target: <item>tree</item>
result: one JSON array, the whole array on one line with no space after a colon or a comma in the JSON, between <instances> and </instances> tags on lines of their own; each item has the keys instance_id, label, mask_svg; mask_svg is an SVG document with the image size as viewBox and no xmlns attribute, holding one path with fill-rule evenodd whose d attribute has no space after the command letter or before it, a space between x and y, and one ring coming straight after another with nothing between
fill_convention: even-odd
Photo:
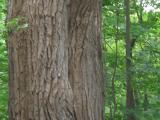
<instances>
[{"instance_id":1,"label":"tree","mask_svg":"<svg viewBox=\"0 0 160 120\"><path fill-rule=\"evenodd\" d=\"M104 89L103 85L102 66L102 62L101 45L100 41L101 37L100 32L101 34L100 23L101 25L100 18L101 14L100 13L100 1L98 0L83 0L79 1L71 0L70 10L69 33L69 45L70 43L69 52L69 80L73 89L74 99L74 106L76 113L77 118L81 120L100 120L104 119L103 116L103 108L104 104L103 99L104 95L103 90Z\"/></svg>"},{"instance_id":2,"label":"tree","mask_svg":"<svg viewBox=\"0 0 160 120\"><path fill-rule=\"evenodd\" d=\"M103 100L104 96L103 89L103 81L101 56L100 27L100 1L94 0L87 0L77 1L73 0L69 1L64 0L54 1L49 0L45 1L41 0L36 1L34 0L21 0L17 2L16 0L9 0L7 22L15 24L10 24L9 29L9 40L8 42L9 56L9 116L10 120L103 120Z\"/></svg>"},{"instance_id":3,"label":"tree","mask_svg":"<svg viewBox=\"0 0 160 120\"><path fill-rule=\"evenodd\" d=\"M132 47L133 40L131 40L130 33L131 29L130 31L130 0L125 0L125 5L126 9L125 7L126 19L126 42L125 40L126 44L126 91L127 89L126 98L126 102L127 116L127 120L134 120L135 118L134 114L132 110L134 110L135 104L133 92L132 76L132 48L134 45Z\"/></svg>"}]
</instances>

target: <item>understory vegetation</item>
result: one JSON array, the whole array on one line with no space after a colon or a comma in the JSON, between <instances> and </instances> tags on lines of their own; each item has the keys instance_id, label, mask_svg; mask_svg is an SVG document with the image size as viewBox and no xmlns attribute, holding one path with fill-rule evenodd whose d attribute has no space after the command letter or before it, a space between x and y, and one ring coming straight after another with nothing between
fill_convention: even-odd
<instances>
[{"instance_id":1,"label":"understory vegetation","mask_svg":"<svg viewBox=\"0 0 160 120\"><path fill-rule=\"evenodd\" d=\"M131 39L134 43L131 45L132 53L132 65L131 69L134 100L135 107L130 111L135 114L136 119L141 120L159 120L160 116L160 55L160 10L158 9L160 5L159 1L136 0L132 0L134 1L130 1L130 7L131 31L130 36L131 34ZM105 110L106 120L110 120L112 118L118 120L124 120L126 112L126 80L125 68L126 70L125 61L125 19L124 4L121 0L115 1L110 0L105 2L103 8L103 42L104 62L106 79L106 103Z\"/></svg>"}]
</instances>

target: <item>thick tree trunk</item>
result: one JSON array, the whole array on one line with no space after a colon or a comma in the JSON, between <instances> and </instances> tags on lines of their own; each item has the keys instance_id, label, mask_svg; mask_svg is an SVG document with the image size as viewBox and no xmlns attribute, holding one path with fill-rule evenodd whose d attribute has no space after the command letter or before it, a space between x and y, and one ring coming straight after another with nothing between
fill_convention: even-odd
<instances>
[{"instance_id":1,"label":"thick tree trunk","mask_svg":"<svg viewBox=\"0 0 160 120\"><path fill-rule=\"evenodd\" d=\"M9 42L9 48L10 70L10 86L9 84L10 92L10 102L9 106L10 120L74 120L73 103L73 92L70 84L68 80L68 37L67 33L68 29L67 12L67 4L65 0L54 1L50 0L18 0L9 0L9 8L8 19L19 16L25 18L29 24L29 28L23 29L18 30L20 31L15 31L10 35Z\"/></svg>"},{"instance_id":2,"label":"thick tree trunk","mask_svg":"<svg viewBox=\"0 0 160 120\"><path fill-rule=\"evenodd\" d=\"M101 59L100 36L100 15L99 10L100 8L98 0L82 1L78 1L74 0L69 3L69 0L9 0L8 15L7 19L10 20L17 17L20 25L26 23L30 26L27 28L21 28L16 31L14 29L10 32L8 48L9 50L9 62L10 69L9 77L10 75L9 86L9 119L12 120L103 120L103 93L102 70Z\"/></svg>"},{"instance_id":3,"label":"thick tree trunk","mask_svg":"<svg viewBox=\"0 0 160 120\"><path fill-rule=\"evenodd\" d=\"M76 118L78 118L78 120L102 120L103 118L103 99L104 95L103 90L102 66L101 55L100 28L100 1L98 0L71 0L70 12L69 31L69 42L70 46L69 51L69 78L71 85L73 89L74 99L74 106L76 114Z\"/></svg>"}]
</instances>

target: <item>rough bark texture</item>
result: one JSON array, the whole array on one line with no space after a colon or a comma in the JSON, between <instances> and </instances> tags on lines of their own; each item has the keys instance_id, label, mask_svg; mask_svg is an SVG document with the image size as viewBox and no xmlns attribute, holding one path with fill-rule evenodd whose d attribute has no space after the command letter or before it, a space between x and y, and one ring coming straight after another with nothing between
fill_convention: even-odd
<instances>
[{"instance_id":1,"label":"rough bark texture","mask_svg":"<svg viewBox=\"0 0 160 120\"><path fill-rule=\"evenodd\" d=\"M8 46L9 50L9 80L9 119L12 120L103 120L103 95L102 70L101 59L100 36L100 15L99 10L100 8L98 0L86 0L79 1L75 0L71 1L67 0L9 0L8 14L7 19L8 21L15 17L19 16L19 24L23 25L24 23L28 23L29 27L27 28L22 28L17 31L12 31L9 36L9 42Z\"/></svg>"},{"instance_id":2,"label":"rough bark texture","mask_svg":"<svg viewBox=\"0 0 160 120\"><path fill-rule=\"evenodd\" d=\"M10 8L9 10L8 19L18 16L22 17L26 17L30 28L22 29L18 30L20 31L15 31L10 35L9 44L10 73L10 103L9 108L10 116L10 120L70 120L74 119L73 108L73 93L70 84L68 80L68 45L67 40L68 36L67 33L68 29L67 12L67 4L65 0L54 1L50 0L18 0L11 0L9 3Z\"/></svg>"},{"instance_id":3,"label":"rough bark texture","mask_svg":"<svg viewBox=\"0 0 160 120\"><path fill-rule=\"evenodd\" d=\"M70 46L69 51L69 79L73 90L74 98L74 106L76 114L75 114L77 119L80 120L102 120L103 118L103 96L104 98L103 91L102 64L101 57L100 27L100 1L98 0L71 0L70 12L69 31L69 42Z\"/></svg>"}]
</instances>

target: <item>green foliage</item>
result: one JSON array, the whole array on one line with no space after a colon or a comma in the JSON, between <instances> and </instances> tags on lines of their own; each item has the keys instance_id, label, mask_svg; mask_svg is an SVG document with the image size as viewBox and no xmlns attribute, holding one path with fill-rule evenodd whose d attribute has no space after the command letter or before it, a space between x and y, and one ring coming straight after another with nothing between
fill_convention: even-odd
<instances>
[{"instance_id":1,"label":"green foliage","mask_svg":"<svg viewBox=\"0 0 160 120\"><path fill-rule=\"evenodd\" d=\"M28 28L28 23L26 23L26 19L23 17L15 17L17 18L12 18L12 19L8 21L6 25L7 31L4 31L10 33L8 34L15 32L16 32L22 29L27 28Z\"/></svg>"},{"instance_id":2,"label":"green foliage","mask_svg":"<svg viewBox=\"0 0 160 120\"><path fill-rule=\"evenodd\" d=\"M4 32L6 29L5 24L6 8L5 2L7 1L3 0L0 0L0 120L7 120L8 118L8 61L7 56L6 41L5 43L6 37L4 35L5 33Z\"/></svg>"},{"instance_id":3,"label":"green foliage","mask_svg":"<svg viewBox=\"0 0 160 120\"><path fill-rule=\"evenodd\" d=\"M136 39L135 45L133 49L133 56L132 60L133 68L132 66L133 78L134 94L136 101L136 108L130 111L134 113L137 119L138 120L159 120L160 116L160 57L160 13L152 11L148 12L144 12L144 5L157 5L155 1L144 1L142 6L135 0L136 4L131 0L131 34L132 38ZM122 2L117 3L113 0L112 3L103 5L103 10L103 51L105 60L104 65L106 71L105 74L107 80L106 85L106 103L105 112L107 120L113 117L114 106L113 99L112 83L111 79L113 76L114 67L115 63L115 56L116 52L115 50L116 46L115 43L116 35L116 31L115 27L117 23L116 21L117 17L116 11L118 7L118 23L119 21L118 27L119 31L118 36L118 64L116 73L115 78L115 87L116 101L117 105L116 106L116 110L114 120L126 120L126 93L125 70L125 39L124 41L125 35L125 20L124 7ZM137 11L138 13L142 12L142 20L141 24L137 15ZM147 100L145 100L144 94L147 94Z\"/></svg>"}]
</instances>

